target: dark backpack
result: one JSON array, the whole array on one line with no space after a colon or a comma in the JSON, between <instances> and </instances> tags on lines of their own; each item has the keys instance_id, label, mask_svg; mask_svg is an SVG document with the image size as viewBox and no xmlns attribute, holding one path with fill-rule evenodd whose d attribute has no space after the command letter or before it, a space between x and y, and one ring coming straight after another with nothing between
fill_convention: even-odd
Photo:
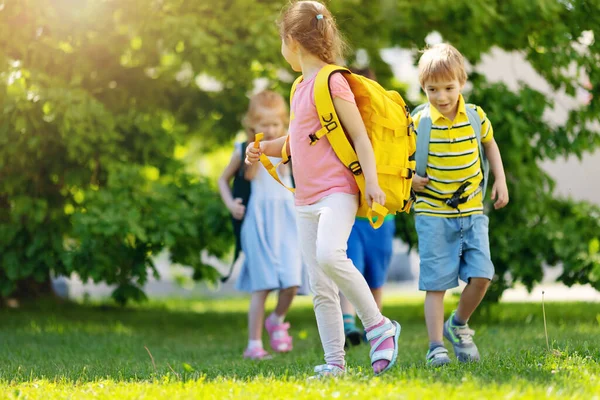
<instances>
[{"instance_id":1,"label":"dark backpack","mask_svg":"<svg viewBox=\"0 0 600 400\"><path fill-rule=\"evenodd\" d=\"M245 178L245 169L244 155L248 144L245 142L241 144L242 163L234 178L232 186L232 194L233 198L241 198L243 205L247 207L251 192L251 182ZM235 247L233 260L228 274L220 279L222 282L226 282L230 277L233 271L233 267L237 260L241 251L241 230L244 218L239 220L232 217L231 218L234 236L235 236Z\"/></svg>"}]
</instances>

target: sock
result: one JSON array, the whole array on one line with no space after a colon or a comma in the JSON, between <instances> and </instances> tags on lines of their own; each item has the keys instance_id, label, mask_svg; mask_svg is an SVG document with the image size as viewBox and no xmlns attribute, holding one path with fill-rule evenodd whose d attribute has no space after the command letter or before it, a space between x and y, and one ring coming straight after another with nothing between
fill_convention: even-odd
<instances>
[{"instance_id":1,"label":"sock","mask_svg":"<svg viewBox=\"0 0 600 400\"><path fill-rule=\"evenodd\" d=\"M254 340L250 339L248 343L248 349L253 350L251 349L259 348L263 348L263 345L262 340Z\"/></svg>"},{"instance_id":2,"label":"sock","mask_svg":"<svg viewBox=\"0 0 600 400\"><path fill-rule=\"evenodd\" d=\"M462 326L466 325L467 321L460 320L458 317L456 311L453 315L452 320L452 325L457 326Z\"/></svg>"},{"instance_id":3,"label":"sock","mask_svg":"<svg viewBox=\"0 0 600 400\"><path fill-rule=\"evenodd\" d=\"M394 338L390 337L382 342L377 348L376 350L380 350L393 349L394 347ZM375 362L372 366L375 373L379 373L389 365L389 361L385 360L380 360ZM366 332L368 332L385 324L385 323L389 321L385 318L383 318L380 323L365 329ZM378 338L371 340L371 346L374 346L379 339Z\"/></svg>"},{"instance_id":4,"label":"sock","mask_svg":"<svg viewBox=\"0 0 600 400\"><path fill-rule=\"evenodd\" d=\"M343 314L344 331L347 332L356 329L355 321L355 317L353 315L349 314Z\"/></svg>"},{"instance_id":5,"label":"sock","mask_svg":"<svg viewBox=\"0 0 600 400\"><path fill-rule=\"evenodd\" d=\"M270 322L274 325L279 325L283 323L285 319L285 315L281 316L278 315L274 312L269 315Z\"/></svg>"},{"instance_id":6,"label":"sock","mask_svg":"<svg viewBox=\"0 0 600 400\"><path fill-rule=\"evenodd\" d=\"M444 347L444 346L443 342L433 341L429 343L429 351L432 351L439 347Z\"/></svg>"}]
</instances>

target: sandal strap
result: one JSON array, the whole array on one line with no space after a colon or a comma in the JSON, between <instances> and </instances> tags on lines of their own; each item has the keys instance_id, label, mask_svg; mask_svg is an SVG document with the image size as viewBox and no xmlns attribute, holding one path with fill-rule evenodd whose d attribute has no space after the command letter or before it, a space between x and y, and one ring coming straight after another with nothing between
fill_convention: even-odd
<instances>
[{"instance_id":1,"label":"sandal strap","mask_svg":"<svg viewBox=\"0 0 600 400\"><path fill-rule=\"evenodd\" d=\"M370 356L373 360L374 355L379 352L382 354L388 350L392 350L392 356L387 360L390 360L393 355L393 349L382 350L378 350L379 346L386 340L389 338L394 338L396 334L396 329L399 329L395 325L390 322L390 327L383 332L378 336L373 337L378 339L372 347L371 345ZM381 326L384 327L385 325ZM397 344L394 345L397 346Z\"/></svg>"},{"instance_id":2,"label":"sandal strap","mask_svg":"<svg viewBox=\"0 0 600 400\"><path fill-rule=\"evenodd\" d=\"M384 350L379 350L371 353L370 357L371 361L371 364L381 360L391 361L394 355L394 350L395 349L392 348Z\"/></svg>"},{"instance_id":3,"label":"sandal strap","mask_svg":"<svg viewBox=\"0 0 600 400\"><path fill-rule=\"evenodd\" d=\"M323 365L319 365L314 368L314 372L318 374L319 375L336 375L344 372L344 370L337 366L335 365L325 364Z\"/></svg>"},{"instance_id":4,"label":"sandal strap","mask_svg":"<svg viewBox=\"0 0 600 400\"><path fill-rule=\"evenodd\" d=\"M395 333L394 330L395 327L388 318L385 318L386 323L382 325L367 332L367 339L369 342L373 339L377 338L391 330L393 335Z\"/></svg>"},{"instance_id":5,"label":"sandal strap","mask_svg":"<svg viewBox=\"0 0 600 400\"><path fill-rule=\"evenodd\" d=\"M448 355L448 350L444 347L437 347L428 354L427 359L432 359L442 355Z\"/></svg>"}]
</instances>

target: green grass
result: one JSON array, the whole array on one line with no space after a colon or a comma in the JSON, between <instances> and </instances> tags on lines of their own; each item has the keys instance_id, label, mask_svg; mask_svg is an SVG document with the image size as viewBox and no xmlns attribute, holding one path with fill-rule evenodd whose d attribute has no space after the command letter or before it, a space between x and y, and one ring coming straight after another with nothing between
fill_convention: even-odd
<instances>
[{"instance_id":1,"label":"green grass","mask_svg":"<svg viewBox=\"0 0 600 400\"><path fill-rule=\"evenodd\" d=\"M540 304L500 304L482 310L471 320L483 359L480 364L466 365L453 364L444 369L430 370L423 365L427 342L421 299L394 298L386 300L386 314L399 320L403 326L398 366L382 377L374 378L369 367L367 346L348 351L349 374L345 378L308 382L313 366L322 363L322 352L309 299L299 298L289 316L295 341L294 352L263 362L244 361L241 356L246 340L246 299L151 302L141 306L121 309L99 305L33 306L0 311L0 398L38 399L47 398L55 399L72 398L99 399L258 398L280 399L351 398L457 398L466 399L499 398L600 398L600 304L568 303L548 303L546 308L552 351L547 352ZM152 354L154 366L145 346Z\"/></svg>"}]
</instances>

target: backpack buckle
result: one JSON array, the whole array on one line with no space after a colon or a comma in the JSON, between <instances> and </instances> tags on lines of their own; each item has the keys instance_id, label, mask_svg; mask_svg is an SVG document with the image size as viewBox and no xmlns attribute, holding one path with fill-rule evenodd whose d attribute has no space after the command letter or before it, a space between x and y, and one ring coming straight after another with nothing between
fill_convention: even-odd
<instances>
[{"instance_id":1,"label":"backpack buckle","mask_svg":"<svg viewBox=\"0 0 600 400\"><path fill-rule=\"evenodd\" d=\"M348 167L352 172L353 174L357 176L362 174L362 169L359 162L358 161L354 161L348 165Z\"/></svg>"},{"instance_id":2,"label":"backpack buckle","mask_svg":"<svg viewBox=\"0 0 600 400\"><path fill-rule=\"evenodd\" d=\"M313 145L319 140L318 135L317 137L316 133L313 133L308 135L310 140L310 144Z\"/></svg>"},{"instance_id":3,"label":"backpack buckle","mask_svg":"<svg viewBox=\"0 0 600 400\"><path fill-rule=\"evenodd\" d=\"M407 136L410 136L413 131L414 133L414 122L411 122L407 128Z\"/></svg>"},{"instance_id":4,"label":"backpack buckle","mask_svg":"<svg viewBox=\"0 0 600 400\"><path fill-rule=\"evenodd\" d=\"M331 112L327 118L325 116L321 116L322 119L325 124L324 126L328 133L338 128L338 124L337 123L334 119L334 117L332 113Z\"/></svg>"}]
</instances>

